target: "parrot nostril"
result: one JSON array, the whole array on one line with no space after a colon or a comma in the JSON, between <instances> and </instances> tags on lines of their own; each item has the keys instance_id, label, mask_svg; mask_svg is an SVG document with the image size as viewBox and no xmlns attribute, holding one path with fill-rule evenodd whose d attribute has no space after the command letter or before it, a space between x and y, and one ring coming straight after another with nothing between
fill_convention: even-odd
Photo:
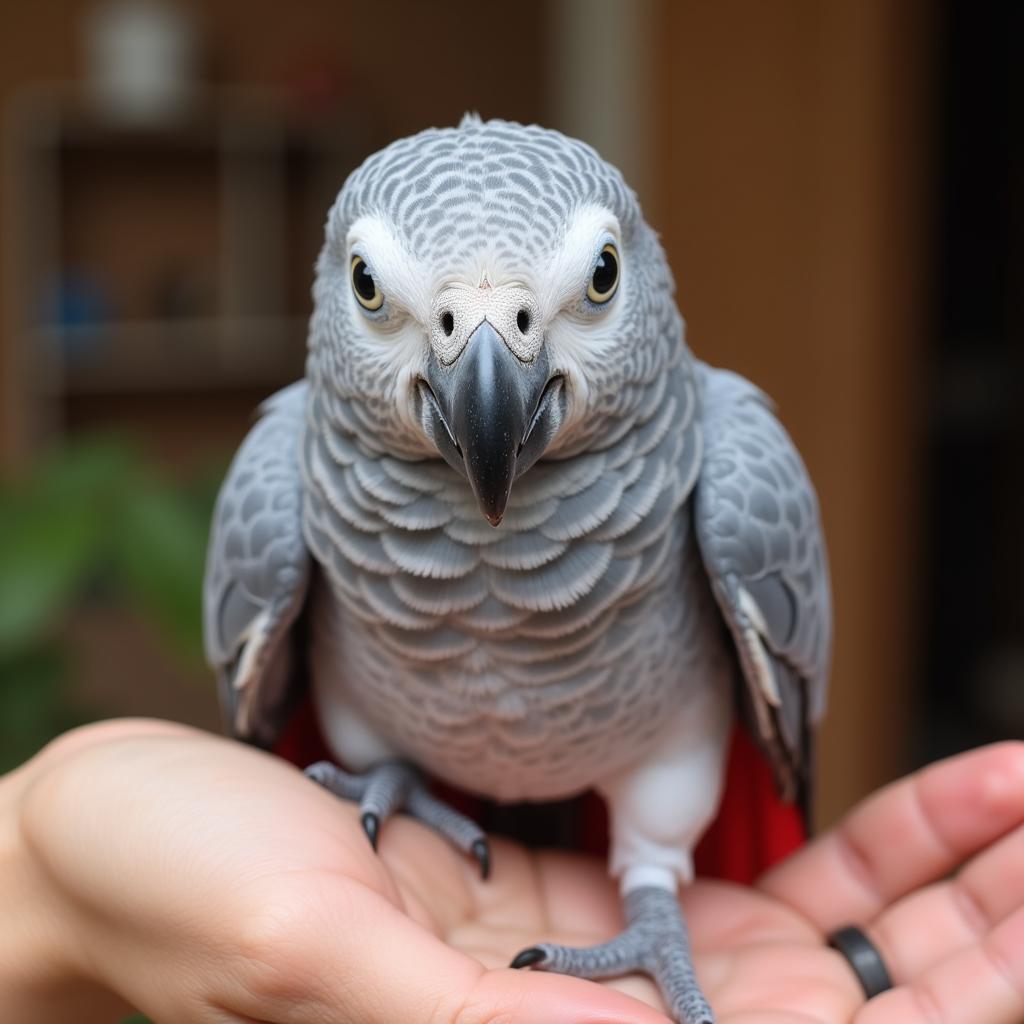
<instances>
[{"instance_id":1,"label":"parrot nostril","mask_svg":"<svg viewBox=\"0 0 1024 1024\"><path fill-rule=\"evenodd\" d=\"M453 314L449 311L445 311L441 317L441 325L445 335L450 336L452 335L454 328L454 319Z\"/></svg>"},{"instance_id":2,"label":"parrot nostril","mask_svg":"<svg viewBox=\"0 0 1024 1024\"><path fill-rule=\"evenodd\" d=\"M520 309L517 316L517 323L520 333L525 334L528 332L530 325L530 315L526 309Z\"/></svg>"}]
</instances>

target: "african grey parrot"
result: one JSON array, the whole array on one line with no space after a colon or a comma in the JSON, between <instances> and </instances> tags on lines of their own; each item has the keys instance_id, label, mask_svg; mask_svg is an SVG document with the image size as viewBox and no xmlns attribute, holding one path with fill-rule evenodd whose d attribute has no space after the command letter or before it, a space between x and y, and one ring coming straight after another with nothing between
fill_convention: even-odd
<instances>
[{"instance_id":1,"label":"african grey parrot","mask_svg":"<svg viewBox=\"0 0 1024 1024\"><path fill-rule=\"evenodd\" d=\"M325 740L347 770L319 761L307 774L343 798L358 799L371 842L390 813L405 809L489 866L488 844L481 829L431 794L420 772L499 801L548 801L593 788L607 801L611 824L610 870L620 881L628 927L609 943L585 950L538 943L512 963L596 978L643 969L655 977L674 1016L690 1024L714 1020L695 979L675 888L693 877L692 850L718 808L733 714L746 715L786 796L797 798L807 783L810 726L823 711L831 630L828 572L816 499L802 462L764 395L740 377L699 363L688 350L664 253L622 176L586 145L552 131L468 116L456 129L428 130L373 155L349 177L330 213L316 275L306 378L271 398L234 460L216 505L205 585L205 635L230 730L245 740L272 747L308 679Z\"/></svg>"}]
</instances>

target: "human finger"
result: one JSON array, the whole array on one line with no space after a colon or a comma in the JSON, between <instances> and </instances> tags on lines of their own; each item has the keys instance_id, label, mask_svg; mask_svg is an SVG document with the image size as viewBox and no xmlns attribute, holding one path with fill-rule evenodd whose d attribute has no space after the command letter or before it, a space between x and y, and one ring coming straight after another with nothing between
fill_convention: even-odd
<instances>
[{"instance_id":1,"label":"human finger","mask_svg":"<svg viewBox=\"0 0 1024 1024\"><path fill-rule=\"evenodd\" d=\"M1024 829L1018 829L975 857L954 877L909 894L877 917L869 929L894 979L904 981L913 979L942 959L983 939L994 927L1024 905Z\"/></svg>"},{"instance_id":2,"label":"human finger","mask_svg":"<svg viewBox=\"0 0 1024 1024\"><path fill-rule=\"evenodd\" d=\"M1019 910L979 942L937 963L913 980L869 1000L854 1019L854 1024L947 1024L1018 1024L1024 1017L1024 910Z\"/></svg>"},{"instance_id":3,"label":"human finger","mask_svg":"<svg viewBox=\"0 0 1024 1024\"><path fill-rule=\"evenodd\" d=\"M947 875L970 856L1024 821L1024 743L1008 742L976 750L938 763L884 788L854 809L841 824L764 875L758 887L791 905L826 932L848 923L866 923L903 895Z\"/></svg>"}]
</instances>

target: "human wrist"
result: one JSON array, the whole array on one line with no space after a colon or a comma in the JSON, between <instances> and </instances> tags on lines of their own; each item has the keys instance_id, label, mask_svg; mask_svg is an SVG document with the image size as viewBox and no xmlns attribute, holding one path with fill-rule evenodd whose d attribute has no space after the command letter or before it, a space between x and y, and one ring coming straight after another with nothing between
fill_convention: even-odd
<instances>
[{"instance_id":1,"label":"human wrist","mask_svg":"<svg viewBox=\"0 0 1024 1024\"><path fill-rule=\"evenodd\" d=\"M34 774L32 762L18 771L0 779L0 905L5 908L0 920L0 1020L16 1020L21 1024L49 1024L105 1022L125 1007L122 1001L91 976L81 922L49 876L25 828L24 808Z\"/></svg>"}]
</instances>

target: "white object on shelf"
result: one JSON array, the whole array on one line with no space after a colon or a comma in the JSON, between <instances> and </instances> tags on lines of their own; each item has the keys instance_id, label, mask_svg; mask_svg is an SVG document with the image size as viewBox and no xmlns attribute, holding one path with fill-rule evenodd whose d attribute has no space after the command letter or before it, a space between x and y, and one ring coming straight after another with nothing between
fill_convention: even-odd
<instances>
[{"instance_id":1,"label":"white object on shelf","mask_svg":"<svg viewBox=\"0 0 1024 1024\"><path fill-rule=\"evenodd\" d=\"M101 113L115 121L142 127L161 123L179 116L186 111L196 90L198 32L196 24L187 11L165 0L110 0L95 9L86 23L85 56L90 92Z\"/></svg>"}]
</instances>

